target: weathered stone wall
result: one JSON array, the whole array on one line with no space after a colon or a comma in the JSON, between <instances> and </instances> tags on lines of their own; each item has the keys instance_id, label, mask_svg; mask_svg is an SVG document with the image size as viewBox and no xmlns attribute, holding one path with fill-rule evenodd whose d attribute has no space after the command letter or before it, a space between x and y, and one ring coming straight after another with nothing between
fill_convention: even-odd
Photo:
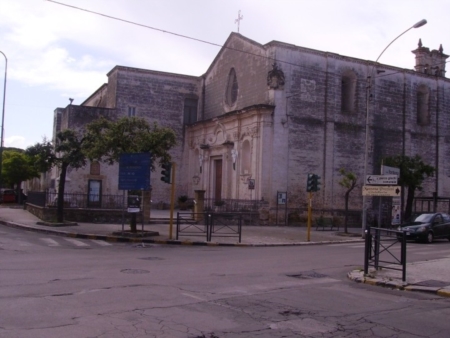
<instances>
[{"instance_id":1,"label":"weathered stone wall","mask_svg":"<svg viewBox=\"0 0 450 338\"><path fill-rule=\"evenodd\" d=\"M73 105L69 105L62 113L61 120L61 130L70 129L82 132L85 130L86 125L95 120L103 116L109 119L113 120L117 118L117 111L114 109L93 107Z\"/></svg>"},{"instance_id":2,"label":"weathered stone wall","mask_svg":"<svg viewBox=\"0 0 450 338\"><path fill-rule=\"evenodd\" d=\"M289 150L286 188L289 196L289 208L305 207L307 202L306 183L306 176L309 172L319 174L322 178L321 191L314 194L313 203L315 210L329 211L343 208L345 189L339 185L340 176L337 171L342 167L355 172L360 178L359 185L351 195L350 208L356 210L362 208L361 186L363 181L365 144L366 96L367 75L373 71L376 79L372 83L369 116L368 174L380 174L380 167L383 158L403 154L410 156L419 155L429 164L439 168L438 177L427 179L424 184L424 190L417 195L430 196L434 190L441 196L450 195L448 154L450 148L449 139L443 136L449 126L450 82L446 79L439 79L410 71L387 66L378 66L374 69L372 63L356 59L294 47L285 46L277 51L277 58L288 62L281 65L286 77L286 86L284 91L275 95L276 101L275 117L287 114L286 118L289 132L288 140ZM351 70L356 75L355 110L350 113L341 111L341 86L343 74ZM422 125L417 123L417 87L424 84L430 89L430 124ZM274 123L274 145L278 139L286 139L279 124ZM275 181L283 162L276 160L278 168L273 167L273 177ZM277 186L272 187L281 190L282 180ZM379 75L376 70L384 70Z\"/></svg>"},{"instance_id":3,"label":"weathered stone wall","mask_svg":"<svg viewBox=\"0 0 450 338\"><path fill-rule=\"evenodd\" d=\"M205 75L205 100L204 119L209 119L228 112L242 109L257 104L268 104L267 87L267 74L271 66L271 62L266 56L266 52L263 46L241 36L232 35L226 44L228 48L222 49ZM238 91L237 99L235 104L230 105L226 103L225 96L228 82L228 78L231 68L235 69L237 79Z\"/></svg>"},{"instance_id":4,"label":"weathered stone wall","mask_svg":"<svg viewBox=\"0 0 450 338\"><path fill-rule=\"evenodd\" d=\"M184 112L184 103L186 98L198 98L200 103L201 79L197 77L151 71L122 67L116 67L116 71L110 74L116 74L117 80L116 94L117 98L117 109L120 116L128 116L128 106L136 107L136 116L145 118L151 123L156 122L159 126L172 128L177 136L177 146L170 151L173 161L177 163L176 196L187 193L187 178L183 173L182 153L184 148L184 126L183 122ZM156 169L151 175L152 199L155 204L159 202L169 203L171 186L160 180L160 167L155 165Z\"/></svg>"}]
</instances>

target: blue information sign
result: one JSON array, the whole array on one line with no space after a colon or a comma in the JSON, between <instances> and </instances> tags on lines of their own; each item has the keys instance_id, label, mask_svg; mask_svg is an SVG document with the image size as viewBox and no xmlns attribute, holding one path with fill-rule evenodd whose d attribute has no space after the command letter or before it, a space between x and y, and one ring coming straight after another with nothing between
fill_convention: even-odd
<instances>
[{"instance_id":1,"label":"blue information sign","mask_svg":"<svg viewBox=\"0 0 450 338\"><path fill-rule=\"evenodd\" d=\"M151 153L125 153L121 154L119 164L119 190L150 190Z\"/></svg>"}]
</instances>

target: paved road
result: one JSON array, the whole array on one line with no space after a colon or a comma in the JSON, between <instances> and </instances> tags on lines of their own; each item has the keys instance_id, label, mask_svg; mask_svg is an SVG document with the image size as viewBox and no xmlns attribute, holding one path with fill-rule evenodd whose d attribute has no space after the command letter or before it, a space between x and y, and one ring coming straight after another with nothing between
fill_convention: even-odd
<instances>
[{"instance_id":1,"label":"paved road","mask_svg":"<svg viewBox=\"0 0 450 338\"><path fill-rule=\"evenodd\" d=\"M115 243L105 246L86 240L79 241L89 245L90 250L83 250L77 245L62 238L8 228L0 226L0 337L24 338L55 337L168 337L172 338L289 337L448 337L448 317L450 313L450 299L424 294L377 288L349 281L346 276L348 270L363 265L361 243L290 247L244 248L149 245L142 247L128 243ZM434 248L442 255L450 255L448 243L410 246L411 256L423 260L434 257ZM42 238L55 240L61 246L50 246L50 242Z\"/></svg>"},{"instance_id":2,"label":"paved road","mask_svg":"<svg viewBox=\"0 0 450 338\"><path fill-rule=\"evenodd\" d=\"M90 249L98 248L102 248L114 245L124 245L122 244L108 242L103 240L89 239L80 239L57 236L56 235L36 234L30 235L29 233L19 229L0 227L0 247L3 249L13 249L18 250L30 247L36 246L56 248Z\"/></svg>"}]
</instances>

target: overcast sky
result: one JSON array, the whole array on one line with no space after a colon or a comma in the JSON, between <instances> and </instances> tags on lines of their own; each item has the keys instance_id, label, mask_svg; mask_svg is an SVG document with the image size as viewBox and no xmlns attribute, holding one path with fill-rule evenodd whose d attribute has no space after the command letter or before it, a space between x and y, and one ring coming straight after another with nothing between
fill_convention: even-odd
<instances>
[{"instance_id":1,"label":"overcast sky","mask_svg":"<svg viewBox=\"0 0 450 338\"><path fill-rule=\"evenodd\" d=\"M4 146L25 148L52 136L53 114L55 108L68 106L70 97L74 99L74 104L80 104L107 80L106 74L117 65L199 76L204 73L218 52L220 47L207 44L100 16L45 0L0 0L0 49L8 58L4 134ZM445 53L450 54L450 0L213 0L58 0L65 4L222 45L231 32L239 30L236 21L239 9L243 18L240 22L240 34L262 44L276 40L296 45L374 61L386 46L397 36L422 19L427 19L428 25L407 32L384 53L378 62L413 70L415 56L410 52L416 48L420 37L425 47L437 50L442 43ZM3 90L5 63L0 54L1 97Z\"/></svg>"}]
</instances>

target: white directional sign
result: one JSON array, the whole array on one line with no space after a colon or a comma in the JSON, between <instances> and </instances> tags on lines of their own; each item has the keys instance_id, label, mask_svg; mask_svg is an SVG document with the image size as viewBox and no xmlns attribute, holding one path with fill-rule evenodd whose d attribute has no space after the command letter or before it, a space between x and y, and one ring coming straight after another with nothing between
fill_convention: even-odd
<instances>
[{"instance_id":1,"label":"white directional sign","mask_svg":"<svg viewBox=\"0 0 450 338\"><path fill-rule=\"evenodd\" d=\"M400 170L399 168L382 165L381 168L381 174L384 175L395 175L399 177L400 175Z\"/></svg>"},{"instance_id":2,"label":"white directional sign","mask_svg":"<svg viewBox=\"0 0 450 338\"><path fill-rule=\"evenodd\" d=\"M370 185L397 185L398 181L398 177L395 175L367 175L366 177L365 184Z\"/></svg>"},{"instance_id":3,"label":"white directional sign","mask_svg":"<svg viewBox=\"0 0 450 338\"><path fill-rule=\"evenodd\" d=\"M367 185L362 187L362 195L365 196L400 196L401 193L400 186L367 186Z\"/></svg>"}]
</instances>

